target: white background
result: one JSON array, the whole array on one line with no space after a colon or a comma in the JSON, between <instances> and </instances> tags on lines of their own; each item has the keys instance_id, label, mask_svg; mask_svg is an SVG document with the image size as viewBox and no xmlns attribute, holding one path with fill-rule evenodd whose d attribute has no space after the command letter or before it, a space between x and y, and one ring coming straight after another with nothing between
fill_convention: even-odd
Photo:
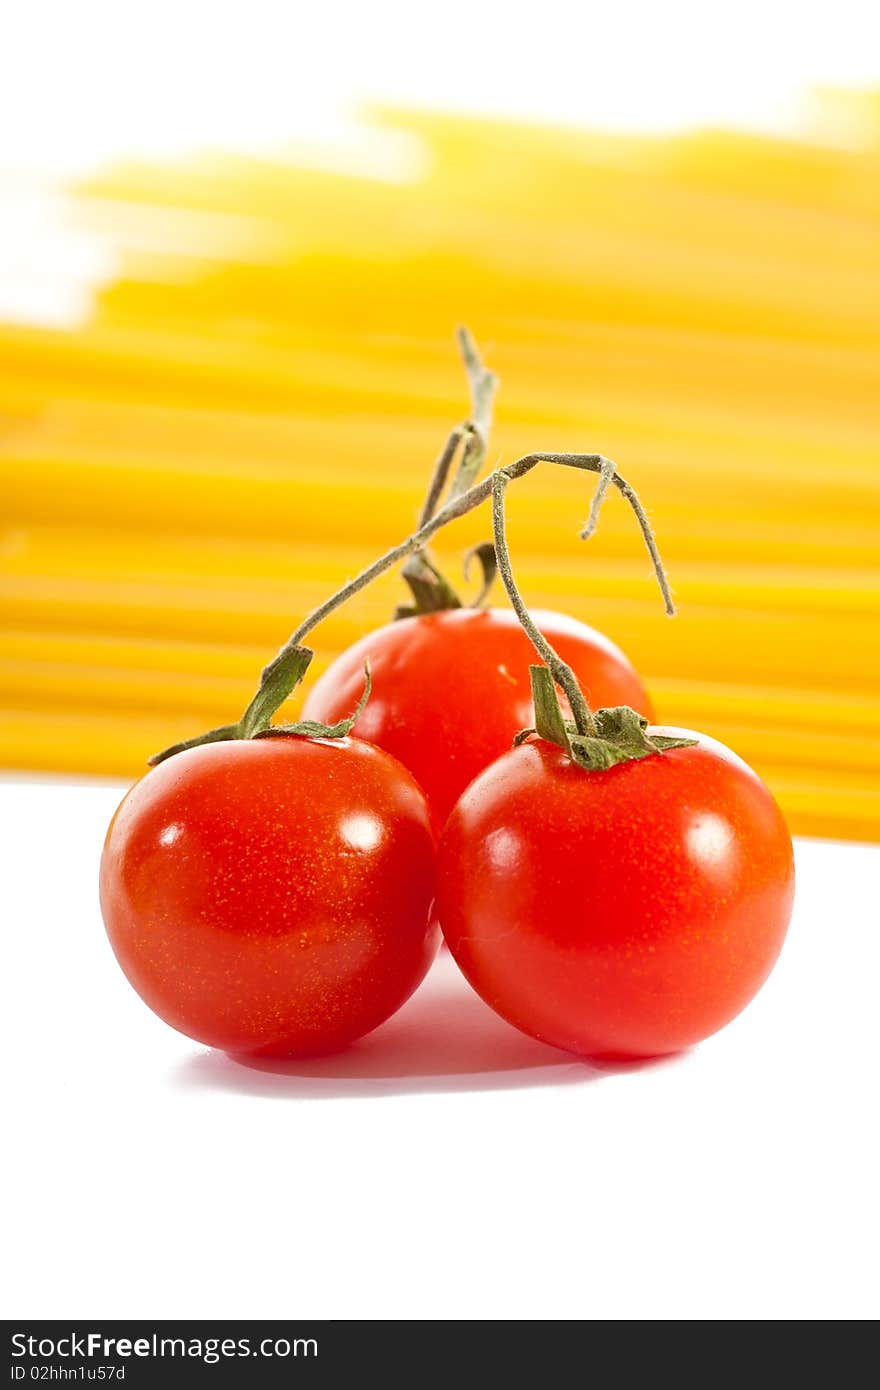
<instances>
[{"instance_id":1,"label":"white background","mask_svg":"<svg viewBox=\"0 0 880 1390\"><path fill-rule=\"evenodd\" d=\"M206 1051L165 1027L138 1000L119 971L104 937L95 894L102 833L121 792L116 787L8 780L0 785L5 923L3 985L4 1057L11 1084L4 1151L7 1204L4 1312L7 1317L234 1317L740 1319L869 1318L880 1313L876 1257L880 1225L877 1108L878 848L800 842L797 913L779 966L757 1001L726 1031L679 1059L634 1068L600 1071L517 1034L476 999L446 959L396 1019L338 1058L258 1072Z\"/></svg>"},{"instance_id":2,"label":"white background","mask_svg":"<svg viewBox=\"0 0 880 1390\"><path fill-rule=\"evenodd\" d=\"M320 6L297 0L164 0L80 0L75 6L49 0L4 6L0 20L0 168L82 170L119 155L169 155L204 146L260 150L276 142L318 142L327 153L365 155L365 136L354 127L366 107L413 106L627 130L672 130L707 123L788 133L804 127L813 85L869 86L880 81L877 7L873 0L835 0L833 7L796 0L741 0L716 6L701 0L618 0L613 6L592 0L542 0L539 10L505 0L448 0L431 8L404 0L328 0Z\"/></svg>"},{"instance_id":3,"label":"white background","mask_svg":"<svg viewBox=\"0 0 880 1390\"><path fill-rule=\"evenodd\" d=\"M83 226L69 197L69 185L122 159L183 159L207 150L233 150L288 159L380 179L405 181L423 176L431 154L424 142L386 118L388 111L422 108L571 126L658 133L718 125L854 146L877 140L876 105L816 99L821 88L880 89L880 23L875 0L836 0L832 8L799 0L742 0L723 6L699 0L542 0L539 11L504 0L447 0L433 8L403 0L327 0L319 6L300 0L141 0L29 0L0 7L0 320L66 328L90 316L95 293L120 273L119 251L113 240ZM155 222L141 211L137 226L143 238Z\"/></svg>"}]
</instances>

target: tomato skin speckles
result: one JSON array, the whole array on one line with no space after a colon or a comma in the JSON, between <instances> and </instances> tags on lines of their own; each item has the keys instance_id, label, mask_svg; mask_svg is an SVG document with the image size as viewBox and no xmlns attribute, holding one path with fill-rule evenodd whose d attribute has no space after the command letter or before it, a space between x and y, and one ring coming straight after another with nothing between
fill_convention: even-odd
<instances>
[{"instance_id":1,"label":"tomato skin speckles","mask_svg":"<svg viewBox=\"0 0 880 1390\"><path fill-rule=\"evenodd\" d=\"M148 1005L171 1026L205 1044L231 1052L276 1056L315 1054L339 1049L386 1020L418 986L436 953L439 932L428 920L434 881L434 843L425 798L405 769L386 753L360 741L290 737L214 743L175 755L145 776L125 797L108 830L100 871L101 906L111 946L131 983Z\"/></svg>"},{"instance_id":2,"label":"tomato skin speckles","mask_svg":"<svg viewBox=\"0 0 880 1390\"><path fill-rule=\"evenodd\" d=\"M385 749L407 766L427 795L438 834L458 797L479 772L509 749L517 732L534 722L528 666L536 660L533 648L512 610L463 608L398 620L369 634L340 655L317 681L306 698L303 717L332 723L352 710L362 689L364 661L371 662L372 694L354 729L354 735ZM623 653L599 632L566 615L536 610L533 615L542 631L573 670L592 707L628 704L649 718L653 712L642 681Z\"/></svg>"},{"instance_id":3,"label":"tomato skin speckles","mask_svg":"<svg viewBox=\"0 0 880 1390\"><path fill-rule=\"evenodd\" d=\"M748 1003L768 976L782 945L791 913L794 879L791 839L782 816L766 786L741 760L717 742L700 736L698 746L678 748L598 772L583 772L556 746L535 739L497 760L463 795L449 819L439 850L437 909L446 940L468 980L495 1010L526 1033L581 1055L627 1058L666 1054L698 1042L726 1024ZM679 730L658 729L658 733L695 737Z\"/></svg>"}]
</instances>

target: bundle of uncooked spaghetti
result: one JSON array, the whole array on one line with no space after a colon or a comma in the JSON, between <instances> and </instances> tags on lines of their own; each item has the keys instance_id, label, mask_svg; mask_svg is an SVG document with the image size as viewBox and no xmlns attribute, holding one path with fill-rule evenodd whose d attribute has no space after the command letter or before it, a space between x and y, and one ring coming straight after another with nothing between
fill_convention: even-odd
<instances>
[{"instance_id":1,"label":"bundle of uncooked spaghetti","mask_svg":"<svg viewBox=\"0 0 880 1390\"><path fill-rule=\"evenodd\" d=\"M502 382L489 462L540 449L600 451L614 459L647 503L680 609L673 623L665 619L628 509L610 499L593 540L576 540L589 497L584 478L540 468L510 496L510 538L521 589L532 604L568 610L612 635L644 673L662 719L720 736L763 773L799 832L870 838L880 832L880 643L877 638L880 399L880 146L849 148L720 134L637 140L412 115L384 122L414 140L421 157L398 179L322 171L290 159L201 158L166 167L123 166L71 194L70 213L80 231L116 248L120 264L81 323L63 330L0 323L0 461L3 622L0 759L6 766L136 775L151 751L240 712L262 663L306 610L410 529L439 443L467 406L451 334L460 319L470 324ZM389 576L316 631L319 665L391 612L399 593ZM447 531L437 546L441 559L486 536L489 517L477 513Z\"/></svg>"}]
</instances>

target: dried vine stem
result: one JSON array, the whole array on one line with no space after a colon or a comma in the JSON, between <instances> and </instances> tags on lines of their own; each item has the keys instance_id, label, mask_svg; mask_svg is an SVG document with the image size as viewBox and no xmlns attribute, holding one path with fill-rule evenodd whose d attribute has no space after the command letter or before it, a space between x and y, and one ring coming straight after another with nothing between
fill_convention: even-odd
<instances>
[{"instance_id":1,"label":"dried vine stem","mask_svg":"<svg viewBox=\"0 0 880 1390\"><path fill-rule=\"evenodd\" d=\"M533 453L495 470L459 496L452 498L425 524L399 544L391 549L347 583L342 589L311 612L298 627L281 651L287 651L299 645L312 630L332 612L386 571L423 546L441 529L481 505L492 493L496 477L502 476L508 483L524 476L542 462L601 474L610 472L610 480L632 507L647 547L668 616L674 615L675 610L666 574L645 512L635 492L616 470L611 461L597 454L553 453Z\"/></svg>"},{"instance_id":2,"label":"dried vine stem","mask_svg":"<svg viewBox=\"0 0 880 1390\"><path fill-rule=\"evenodd\" d=\"M460 444L471 433L471 426L466 422L455 427L450 433L434 468L428 490L418 520L418 528L423 527L434 515L447 484L451 468Z\"/></svg>"},{"instance_id":3,"label":"dried vine stem","mask_svg":"<svg viewBox=\"0 0 880 1390\"><path fill-rule=\"evenodd\" d=\"M457 338L468 379L471 401L471 415L468 423L468 433L460 465L450 493L453 498L464 494L479 475L484 462L491 428L494 400L498 385L498 377L483 364L474 339L467 328L461 326L457 331Z\"/></svg>"},{"instance_id":4,"label":"dried vine stem","mask_svg":"<svg viewBox=\"0 0 880 1390\"><path fill-rule=\"evenodd\" d=\"M599 454L532 453L498 469L460 495L452 498L425 524L362 571L306 617L262 673L260 685L239 723L219 727L195 738L179 743L150 759L152 765L180 751L211 742L250 737L268 728L273 713L290 693L312 656L302 645L304 638L324 619L379 576L420 549L446 525L472 511L498 490L499 499L508 485L542 463L568 467L599 474L603 494L613 484L633 508L650 556L668 615L675 611L666 575L644 510L632 487L618 474L612 462ZM588 733L592 716L571 675L572 689L567 686L567 677L559 680L569 697L573 715L583 723ZM561 669L563 664L548 645L548 649Z\"/></svg>"},{"instance_id":5,"label":"dried vine stem","mask_svg":"<svg viewBox=\"0 0 880 1390\"><path fill-rule=\"evenodd\" d=\"M493 473L492 504L494 544L498 570L517 618L538 653L546 664L555 682L562 688L568 699L577 732L583 736L595 738L598 732L592 713L572 670L562 659L536 625L520 593L513 574L506 537L504 497L510 479L500 470Z\"/></svg>"},{"instance_id":6,"label":"dried vine stem","mask_svg":"<svg viewBox=\"0 0 880 1390\"><path fill-rule=\"evenodd\" d=\"M470 417L451 431L436 462L418 520L418 529L423 528L435 515L447 486L454 461L461 447L461 457L450 491L450 497L460 496L469 488L481 471L487 450L497 378L483 363L473 337L465 327L457 329L457 339L468 382L471 408ZM402 574L413 588L416 604L415 612L420 610L427 593L441 607L458 606L459 601L454 589L431 562L423 546L418 546L407 559Z\"/></svg>"}]
</instances>

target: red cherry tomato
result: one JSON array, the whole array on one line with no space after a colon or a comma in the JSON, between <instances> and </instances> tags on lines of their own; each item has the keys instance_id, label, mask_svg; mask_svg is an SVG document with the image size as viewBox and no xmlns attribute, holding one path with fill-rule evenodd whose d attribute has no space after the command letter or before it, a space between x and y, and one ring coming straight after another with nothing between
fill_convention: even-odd
<instances>
[{"instance_id":1,"label":"red cherry tomato","mask_svg":"<svg viewBox=\"0 0 880 1390\"><path fill-rule=\"evenodd\" d=\"M364 661L370 660L373 692L355 727L354 734L388 751L410 770L427 795L436 830L440 831L455 802L474 777L510 747L517 732L533 723L529 667L535 660L534 649L511 609L455 609L396 621L369 634L339 656L312 687L302 717L330 724L350 713L362 691ZM651 718L650 702L640 678L623 653L603 635L566 615L537 611L533 615L542 632L571 667L592 707L627 704Z\"/></svg>"},{"instance_id":2,"label":"red cherry tomato","mask_svg":"<svg viewBox=\"0 0 880 1390\"><path fill-rule=\"evenodd\" d=\"M765 785L740 759L715 741L700 737L698 746L682 747L596 772L582 771L556 746L536 739L506 754L469 787L449 818L439 850L437 904L441 925L453 955L476 991L504 1018L535 1038L583 1055L625 1058L667 1054L698 1042L728 1023L751 999L769 974L783 943L793 902L793 848L781 813ZM694 738L680 730L653 731Z\"/></svg>"},{"instance_id":3,"label":"red cherry tomato","mask_svg":"<svg viewBox=\"0 0 880 1390\"><path fill-rule=\"evenodd\" d=\"M125 797L108 830L100 871L101 908L112 947L130 982L148 1005L170 1025L198 1041L231 1052L279 1056L325 1052L341 1048L386 1020L418 986L437 951L438 933L428 920L433 891L434 845L425 798L405 769L388 755L362 742L289 737L209 744L177 755L150 771Z\"/></svg>"}]
</instances>

